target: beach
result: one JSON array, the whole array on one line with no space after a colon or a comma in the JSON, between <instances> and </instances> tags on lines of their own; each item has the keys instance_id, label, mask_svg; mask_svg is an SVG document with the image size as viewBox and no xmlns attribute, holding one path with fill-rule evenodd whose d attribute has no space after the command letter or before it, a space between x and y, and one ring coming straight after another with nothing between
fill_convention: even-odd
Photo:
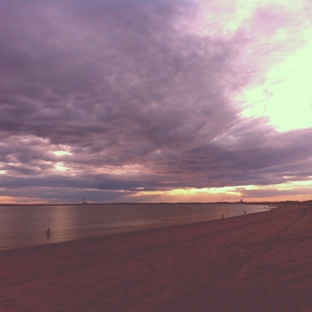
<instances>
[{"instance_id":1,"label":"beach","mask_svg":"<svg viewBox=\"0 0 312 312\"><path fill-rule=\"evenodd\" d=\"M312 311L312 249L312 207L308 205L279 204L277 208L266 212L193 224L97 237L68 242L8 250L0 252L0 311L6 311L241 311L290 311L303 312Z\"/></svg>"}]
</instances>

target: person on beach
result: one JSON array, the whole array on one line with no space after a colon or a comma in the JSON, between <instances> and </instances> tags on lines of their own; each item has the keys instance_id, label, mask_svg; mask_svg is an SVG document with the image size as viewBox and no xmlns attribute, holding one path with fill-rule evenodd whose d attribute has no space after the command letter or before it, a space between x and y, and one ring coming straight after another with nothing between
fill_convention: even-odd
<instances>
[{"instance_id":1,"label":"person on beach","mask_svg":"<svg viewBox=\"0 0 312 312\"><path fill-rule=\"evenodd\" d=\"M49 239L51 235L51 231L49 227L46 232L47 239L48 237Z\"/></svg>"}]
</instances>

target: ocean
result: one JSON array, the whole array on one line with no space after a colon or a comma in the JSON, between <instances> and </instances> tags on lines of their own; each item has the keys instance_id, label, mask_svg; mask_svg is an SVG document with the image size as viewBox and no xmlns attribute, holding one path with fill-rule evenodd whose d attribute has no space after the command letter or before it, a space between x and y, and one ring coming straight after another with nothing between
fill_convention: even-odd
<instances>
[{"instance_id":1,"label":"ocean","mask_svg":"<svg viewBox=\"0 0 312 312\"><path fill-rule=\"evenodd\" d=\"M91 204L71 205L21 206L0 206L0 250L47 244L67 241L90 237L125 232L193 223L217 219L220 219L222 214L224 218L232 217L247 214L267 211L270 207L262 205L236 204L169 204L109 204L95 205ZM46 232L49 227L51 231L51 236L47 239Z\"/></svg>"}]
</instances>

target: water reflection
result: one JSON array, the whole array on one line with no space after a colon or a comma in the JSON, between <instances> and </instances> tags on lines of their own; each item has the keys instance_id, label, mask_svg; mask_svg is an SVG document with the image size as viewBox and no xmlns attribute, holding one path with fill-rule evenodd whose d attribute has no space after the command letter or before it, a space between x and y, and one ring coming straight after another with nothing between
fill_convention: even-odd
<instances>
[{"instance_id":1,"label":"water reflection","mask_svg":"<svg viewBox=\"0 0 312 312\"><path fill-rule=\"evenodd\" d=\"M0 249L59 242L64 241L93 236L167 226L205 221L207 220L220 219L222 214L227 218L248 213L253 213L263 211L263 206L242 204L244 205L198 204L126 204L121 205L116 204L112 205L71 205L65 206L0 206ZM51 228L51 235L48 239L46 235L47 228Z\"/></svg>"}]
</instances>

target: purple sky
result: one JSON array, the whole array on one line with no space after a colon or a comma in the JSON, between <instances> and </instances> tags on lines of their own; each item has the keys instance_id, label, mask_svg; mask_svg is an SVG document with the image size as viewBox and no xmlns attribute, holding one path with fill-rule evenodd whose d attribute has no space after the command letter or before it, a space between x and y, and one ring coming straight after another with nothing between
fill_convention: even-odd
<instances>
[{"instance_id":1,"label":"purple sky","mask_svg":"<svg viewBox=\"0 0 312 312\"><path fill-rule=\"evenodd\" d=\"M310 84L312 73L312 6L309 1L226 1L186 0L182 1L146 0L32 1L2 0L0 7L0 203L81 202L83 198L91 202L130 202L181 201L254 200L312 199L312 91Z\"/></svg>"}]
</instances>

